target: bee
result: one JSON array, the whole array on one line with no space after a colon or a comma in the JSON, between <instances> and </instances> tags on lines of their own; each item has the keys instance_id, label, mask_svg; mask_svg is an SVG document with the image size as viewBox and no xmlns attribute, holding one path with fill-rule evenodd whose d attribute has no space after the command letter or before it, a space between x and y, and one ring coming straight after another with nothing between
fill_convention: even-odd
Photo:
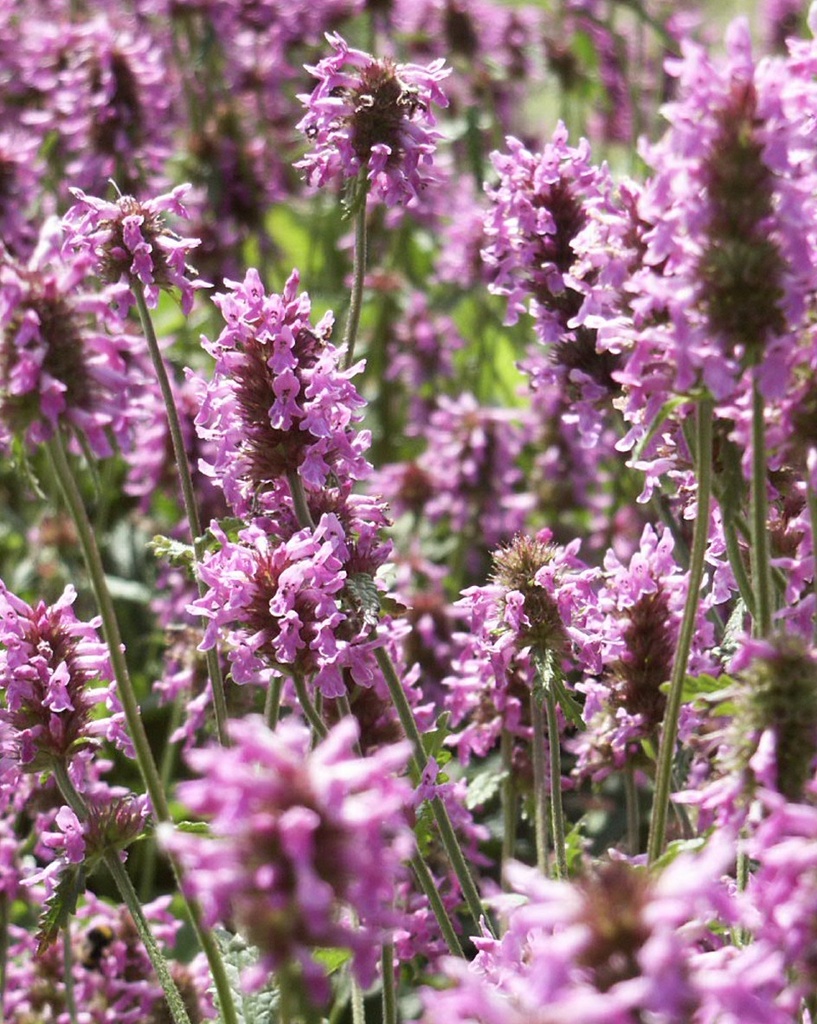
<instances>
[{"instance_id":1,"label":"bee","mask_svg":"<svg viewBox=\"0 0 817 1024\"><path fill-rule=\"evenodd\" d=\"M84 935L79 959L82 966L89 970L99 970L104 952L112 943L115 937L113 929L108 924L99 924L90 928Z\"/></svg>"}]
</instances>

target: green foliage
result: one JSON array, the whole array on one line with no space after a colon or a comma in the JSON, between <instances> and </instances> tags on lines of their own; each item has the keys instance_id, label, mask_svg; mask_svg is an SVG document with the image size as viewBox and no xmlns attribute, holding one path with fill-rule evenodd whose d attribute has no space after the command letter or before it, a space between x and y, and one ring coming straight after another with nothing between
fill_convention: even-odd
<instances>
[{"instance_id":1,"label":"green foliage","mask_svg":"<svg viewBox=\"0 0 817 1024\"><path fill-rule=\"evenodd\" d=\"M498 795L504 782L509 776L510 772L496 760L478 768L468 777L468 784L465 802L468 809L474 810L485 805Z\"/></svg>"},{"instance_id":2,"label":"green foliage","mask_svg":"<svg viewBox=\"0 0 817 1024\"><path fill-rule=\"evenodd\" d=\"M277 1013L280 1001L278 989L272 980L259 990L251 993L246 992L241 982L241 974L258 963L259 953L255 948L246 943L241 936L232 934L221 928L215 928L215 937L224 960L227 975L232 993L239 1024L269 1024L277 1019ZM216 1002L218 1006L218 998L216 994Z\"/></svg>"},{"instance_id":3,"label":"green foliage","mask_svg":"<svg viewBox=\"0 0 817 1024\"><path fill-rule=\"evenodd\" d=\"M548 650L542 653L537 651L533 653L533 659L537 669L535 678L533 694L535 699L541 703L544 702L547 692L552 690L560 707L567 721L572 725L580 729L585 728L581 707L573 696L567 689L563 672L558 662L557 656L552 651Z\"/></svg>"},{"instance_id":4,"label":"green foliage","mask_svg":"<svg viewBox=\"0 0 817 1024\"><path fill-rule=\"evenodd\" d=\"M76 864L64 863L59 872L59 879L52 893L45 903L45 909L40 918L36 935L38 943L37 949L38 955L42 955L56 940L61 930L68 928L70 920L75 913L79 897L85 890L86 873L84 864Z\"/></svg>"}]
</instances>

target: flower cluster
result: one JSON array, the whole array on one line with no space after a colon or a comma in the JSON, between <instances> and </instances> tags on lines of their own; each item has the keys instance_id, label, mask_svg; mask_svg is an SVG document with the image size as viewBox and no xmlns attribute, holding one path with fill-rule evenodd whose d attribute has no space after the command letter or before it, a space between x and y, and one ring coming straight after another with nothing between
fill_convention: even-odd
<instances>
[{"instance_id":1,"label":"flower cluster","mask_svg":"<svg viewBox=\"0 0 817 1024\"><path fill-rule=\"evenodd\" d=\"M4 699L0 720L11 727L5 742L4 757L12 756L19 770L35 772L51 768L57 762L65 766L86 746L105 738L115 740L128 749L112 678L107 648L98 638L99 621L87 623L77 619L72 607L77 597L74 588L67 588L60 600L50 607L41 602L33 608L3 587L0 591L0 682ZM105 704L114 715L96 720L93 713L98 704Z\"/></svg>"},{"instance_id":2,"label":"flower cluster","mask_svg":"<svg viewBox=\"0 0 817 1024\"><path fill-rule=\"evenodd\" d=\"M324 514L314 529L304 528L282 542L258 521L240 531L234 543L217 527L213 529L221 548L201 564L201 577L210 589L191 606L208 620L203 649L214 645L221 630L225 632L235 682L261 684L282 672L308 679L328 698L346 694L344 672L349 671L353 680L363 685L372 685L370 650L378 641L366 616L359 614L354 599L354 568L363 568L361 557L353 561L350 540L336 514Z\"/></svg>"},{"instance_id":3,"label":"flower cluster","mask_svg":"<svg viewBox=\"0 0 817 1024\"><path fill-rule=\"evenodd\" d=\"M372 982L380 945L398 921L391 906L402 863L412 853L406 814L411 794L407 783L394 775L404 767L408 752L405 744L396 744L364 759L353 753L358 734L353 720L343 720L312 750L309 730L294 720L284 721L272 732L260 719L249 718L231 723L232 748L191 751L190 764L202 777L179 786L179 797L195 813L209 819L213 838L176 835L166 840L187 870L187 886L200 899L209 922L234 921L260 950L262 959L254 978L259 985L270 971L300 969L308 992L318 1004L326 1000L329 991L325 971L313 955L319 947L340 947L352 951L355 970L363 986Z\"/></svg>"},{"instance_id":4,"label":"flower cluster","mask_svg":"<svg viewBox=\"0 0 817 1024\"><path fill-rule=\"evenodd\" d=\"M429 169L439 137L430 105L447 106L447 100L439 85L450 73L441 58L426 66L397 64L349 47L338 34L326 37L335 52L309 71L320 81L310 96L301 97L308 109L298 126L314 147L298 165L306 171L309 183L314 186L353 179L364 172L374 194L388 205L417 202L423 189L433 180Z\"/></svg>"},{"instance_id":5,"label":"flower cluster","mask_svg":"<svg viewBox=\"0 0 817 1024\"><path fill-rule=\"evenodd\" d=\"M0 17L0 487L0 1017L12 1024L179 1024L221 1019L341 1020L362 1020L382 997L383 1016L469 1024L812 1024L817 1008L817 228L817 40L817 0L807 16L782 0L730 25L720 54L692 1L569 0L555 12L491 0L136 0L108 12L101 0L2 0ZM210 970L163 960L177 936L175 903L185 903ZM542 135L528 91L545 88L566 118ZM116 884L121 907L94 895ZM194 249L213 292L188 264Z\"/></svg>"},{"instance_id":6,"label":"flower cluster","mask_svg":"<svg viewBox=\"0 0 817 1024\"><path fill-rule=\"evenodd\" d=\"M189 252L199 243L196 239L180 237L167 227L164 214L168 211L183 219L189 217L183 201L190 188L182 184L170 192L151 199L139 200L129 195L121 195L114 203L89 196L76 187L71 190L76 202L62 221L68 235L66 245L79 252L91 254L97 272L103 281L143 287L148 307L156 307L161 290L180 290L182 312L189 313L192 308L195 290L206 286L186 263Z\"/></svg>"},{"instance_id":7,"label":"flower cluster","mask_svg":"<svg viewBox=\"0 0 817 1024\"><path fill-rule=\"evenodd\" d=\"M467 618L470 631L459 636L461 645L451 677L445 681L450 690L446 702L455 724L467 723L453 738L461 757L467 761L472 752L484 756L498 740L502 730L526 739L529 735L528 707L530 695L546 662L559 675L576 658L581 665L593 668L599 663L592 639L583 628L587 602L591 599L595 572L577 558L578 543L562 549L550 543L551 534L545 530L535 537L521 535L494 554L494 578L491 584L467 589L458 604Z\"/></svg>"},{"instance_id":8,"label":"flower cluster","mask_svg":"<svg viewBox=\"0 0 817 1024\"><path fill-rule=\"evenodd\" d=\"M298 293L299 274L292 272L281 294L267 295L257 271L250 269L242 283L232 282L230 291L214 298L227 324L216 341L204 344L217 361L198 418L199 433L213 444L217 452L210 472L222 487L228 501L238 515L246 513L257 502L263 506L265 493L289 474L297 474L308 488L321 489L331 480L343 483L363 477L369 468L364 456L370 434L351 430L363 401L351 381L355 368L345 371L339 367L339 352L328 340L333 319L329 313L314 327L310 321L310 301L307 293Z\"/></svg>"},{"instance_id":9,"label":"flower cluster","mask_svg":"<svg viewBox=\"0 0 817 1024\"><path fill-rule=\"evenodd\" d=\"M751 370L766 401L791 406L787 397L812 362L809 322L815 288L813 241L801 228L813 218L815 163L807 157L811 127L806 111L813 100L812 55L760 60L754 58L748 24L740 19L728 29L726 61L717 62L701 47L686 43L683 58L669 65L678 82L678 98L666 109L671 128L647 155L655 171L638 204L643 224L642 272L627 287L639 289L638 309L631 325L617 324L619 338L631 336L621 376L624 415L636 425L630 441L645 434L662 404L673 394L687 393L703 384L718 402L720 414L734 424L734 435L748 447L750 413L743 374Z\"/></svg>"},{"instance_id":10,"label":"flower cluster","mask_svg":"<svg viewBox=\"0 0 817 1024\"><path fill-rule=\"evenodd\" d=\"M665 685L670 679L677 642L678 629L686 595L686 575L675 562L673 537L667 529L658 532L648 524L628 565L623 563L610 551L606 555L602 578L584 629L600 638L600 663L605 669L600 677L589 677L577 686L585 694L584 715L591 728L577 739L573 748L579 755L577 770L600 777L625 764L644 765L642 744L656 741L666 706ZM713 630L706 620L706 604L702 602L695 638L693 665L695 672L714 668L705 654L714 644ZM700 724L692 708L686 708L682 733L687 737Z\"/></svg>"},{"instance_id":11,"label":"flower cluster","mask_svg":"<svg viewBox=\"0 0 817 1024\"><path fill-rule=\"evenodd\" d=\"M0 441L7 450L17 437L29 448L48 440L59 427L80 432L97 458L111 455L110 433L127 447L133 411L128 408L127 397L139 379L129 364L134 343L110 308L120 293L112 288L100 293L90 291L91 262L87 257L60 252L61 239L58 222L50 221L44 226L37 247L27 261L18 260L7 251L0 252Z\"/></svg>"},{"instance_id":12,"label":"flower cluster","mask_svg":"<svg viewBox=\"0 0 817 1024\"><path fill-rule=\"evenodd\" d=\"M12 1024L22 1024L40 1015L58 1020L71 993L78 1006L92 1008L89 1020L99 1021L116 1019L127 1022L157 1022L167 1018L164 995L153 971L132 918L124 909L117 909L89 893L82 902L68 932L71 959L64 957L61 943L38 953L34 936L20 928L12 927L7 959L6 1018ZM206 961L199 954L189 965L175 959L168 966L194 1023L213 1018L214 1012L211 1000L205 994L207 983ZM162 897L144 906L144 912L163 948L171 950L178 936L180 922L169 910L169 897ZM66 963L71 963L71 977L66 979Z\"/></svg>"},{"instance_id":13,"label":"flower cluster","mask_svg":"<svg viewBox=\"0 0 817 1024\"><path fill-rule=\"evenodd\" d=\"M739 921L739 910L720 877L730 855L728 843L715 843L704 857L681 856L654 881L644 870L620 861L609 861L594 874L571 883L549 881L531 869L514 864L507 870L514 896L525 901L507 911L507 927L500 941L486 937L477 941L480 950L473 964L449 958L445 969L453 985L439 990L426 989L424 1021L442 1020L496 1024L501 1021L520 1024L546 1011L543 1020L577 1018L592 1024L614 1021L621 1024L648 1016L660 1020L701 1020L781 1021L785 1018L770 1011L769 998L776 994L766 972L758 969L757 951L724 948L711 922L724 926Z\"/></svg>"}]
</instances>

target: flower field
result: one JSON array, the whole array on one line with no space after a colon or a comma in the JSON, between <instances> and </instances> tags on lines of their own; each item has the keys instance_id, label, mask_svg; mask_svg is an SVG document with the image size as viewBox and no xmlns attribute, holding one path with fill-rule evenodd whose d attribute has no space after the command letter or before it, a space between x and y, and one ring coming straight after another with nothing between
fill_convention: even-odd
<instances>
[{"instance_id":1,"label":"flower field","mask_svg":"<svg viewBox=\"0 0 817 1024\"><path fill-rule=\"evenodd\" d=\"M815 1024L817 1007L817 4L767 0L714 10L687 0L326 0L4 0L0 12L0 1022L31 1024Z\"/></svg>"}]
</instances>

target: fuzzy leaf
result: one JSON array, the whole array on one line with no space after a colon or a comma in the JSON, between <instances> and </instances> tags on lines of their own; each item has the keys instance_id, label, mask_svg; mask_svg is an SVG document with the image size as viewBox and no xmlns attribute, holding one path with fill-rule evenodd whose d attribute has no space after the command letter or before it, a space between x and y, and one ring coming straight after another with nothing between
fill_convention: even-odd
<instances>
[{"instance_id":1,"label":"fuzzy leaf","mask_svg":"<svg viewBox=\"0 0 817 1024\"><path fill-rule=\"evenodd\" d=\"M191 567L195 561L195 554L192 545L183 543L163 535L156 535L148 545L158 559L166 561L172 565L183 567Z\"/></svg>"},{"instance_id":2,"label":"fuzzy leaf","mask_svg":"<svg viewBox=\"0 0 817 1024\"><path fill-rule=\"evenodd\" d=\"M46 909L40 918L36 937L38 941L37 954L42 955L56 940L61 930L67 928L71 917L75 914L78 899L85 888L85 869L83 864L70 864L66 863L60 872L60 877L54 891L45 904Z\"/></svg>"},{"instance_id":3,"label":"fuzzy leaf","mask_svg":"<svg viewBox=\"0 0 817 1024\"><path fill-rule=\"evenodd\" d=\"M533 689L534 698L542 704L548 692L552 691L568 723L573 725L580 729L585 728L581 707L565 686L564 674L553 652L548 650L542 654L535 652L533 656L536 671Z\"/></svg>"},{"instance_id":4,"label":"fuzzy leaf","mask_svg":"<svg viewBox=\"0 0 817 1024\"><path fill-rule=\"evenodd\" d=\"M741 638L744 634L745 621L748 611L746 605L742 599L738 599L725 627L721 643L717 649L717 653L720 659L725 662L729 660L739 647Z\"/></svg>"},{"instance_id":5,"label":"fuzzy leaf","mask_svg":"<svg viewBox=\"0 0 817 1024\"><path fill-rule=\"evenodd\" d=\"M175 824L174 828L181 832L191 834L210 835L210 828L208 824L204 822L188 821L182 821Z\"/></svg>"},{"instance_id":6,"label":"fuzzy leaf","mask_svg":"<svg viewBox=\"0 0 817 1024\"><path fill-rule=\"evenodd\" d=\"M422 735L423 746L428 757L435 759L440 767L447 763L451 758L450 751L443 749L443 744L450 731L448 724L450 717L450 712L446 711L439 715L435 723L435 729Z\"/></svg>"},{"instance_id":7,"label":"fuzzy leaf","mask_svg":"<svg viewBox=\"0 0 817 1024\"><path fill-rule=\"evenodd\" d=\"M372 629L379 623L381 608L380 593L375 584L373 577L366 573L355 573L348 577L346 583L346 592L356 610L362 613L365 624Z\"/></svg>"},{"instance_id":8,"label":"fuzzy leaf","mask_svg":"<svg viewBox=\"0 0 817 1024\"><path fill-rule=\"evenodd\" d=\"M686 675L682 691L682 702L686 704L703 701L718 703L719 696L726 693L734 683L733 679L726 675L715 677L706 673L702 673L697 676ZM660 685L660 690L665 693L669 693L670 685L669 681Z\"/></svg>"},{"instance_id":9,"label":"fuzzy leaf","mask_svg":"<svg viewBox=\"0 0 817 1024\"><path fill-rule=\"evenodd\" d=\"M654 867L662 870L674 861L680 854L687 853L697 853L706 845L707 839L703 837L697 837L686 840L676 840L668 844L667 848L663 854L655 861Z\"/></svg>"},{"instance_id":10,"label":"fuzzy leaf","mask_svg":"<svg viewBox=\"0 0 817 1024\"><path fill-rule=\"evenodd\" d=\"M222 955L228 980L234 999L236 1014L239 1024L266 1024L277 1019L277 1011L279 1000L277 988L269 981L260 991L247 993L241 983L241 976L244 971L257 963L260 955L255 948L247 944L244 939L217 927L214 932ZM215 993L215 1001L218 1006L218 997Z\"/></svg>"},{"instance_id":11,"label":"fuzzy leaf","mask_svg":"<svg viewBox=\"0 0 817 1024\"><path fill-rule=\"evenodd\" d=\"M509 775L509 771L496 764L487 767L475 774L469 781L465 801L466 806L469 810L473 810L489 802L499 791L502 784Z\"/></svg>"}]
</instances>

